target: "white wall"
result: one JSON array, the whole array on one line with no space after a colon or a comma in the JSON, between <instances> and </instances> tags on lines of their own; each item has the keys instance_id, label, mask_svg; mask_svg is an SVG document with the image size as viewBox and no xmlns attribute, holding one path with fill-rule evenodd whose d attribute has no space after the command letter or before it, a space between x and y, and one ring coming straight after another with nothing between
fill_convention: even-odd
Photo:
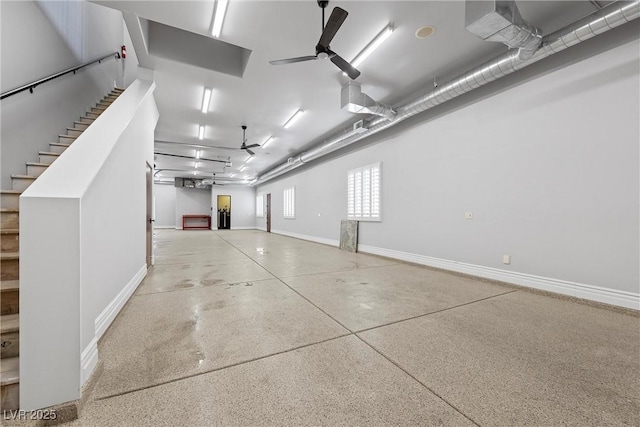
<instances>
[{"instance_id":1,"label":"white wall","mask_svg":"<svg viewBox=\"0 0 640 427\"><path fill-rule=\"evenodd\" d=\"M124 42L124 26L121 12L88 2L72 1L0 1L1 14L1 71L0 90L4 92L117 50ZM85 68L75 75L70 74L37 87L32 95L26 91L3 100L1 120L2 188L11 188L10 174L25 174L25 161L37 161L37 151L49 151L49 142L57 142L57 135L65 133L69 126L112 89L115 80L120 85L128 85L135 76L137 61L134 52L126 61L109 60Z\"/></svg>"},{"instance_id":2,"label":"white wall","mask_svg":"<svg viewBox=\"0 0 640 427\"><path fill-rule=\"evenodd\" d=\"M182 187L176 187L176 198L175 223L176 229L182 229L182 215L211 215L211 205L210 190L206 189L202 189Z\"/></svg>"},{"instance_id":3,"label":"white wall","mask_svg":"<svg viewBox=\"0 0 640 427\"><path fill-rule=\"evenodd\" d=\"M347 170L382 160L382 223L360 223L360 249L375 253L639 309L639 126L639 44L638 39L529 81L429 121L417 121L379 137L377 143L260 186L257 191L272 194L272 229L337 244L340 220L346 217L346 180ZM282 219L282 190L291 185L296 185L296 220ZM504 253L512 256L511 265L501 263ZM465 220L466 211L473 212L473 220Z\"/></svg>"},{"instance_id":4,"label":"white wall","mask_svg":"<svg viewBox=\"0 0 640 427\"><path fill-rule=\"evenodd\" d=\"M228 185L226 186L212 186L211 197L211 205L217 212L217 195L231 195L231 229L254 229L256 226L256 193L254 187ZM216 226L216 219L214 214L212 226L215 230Z\"/></svg>"},{"instance_id":5,"label":"white wall","mask_svg":"<svg viewBox=\"0 0 640 427\"><path fill-rule=\"evenodd\" d=\"M20 306L20 408L28 410L50 406L79 398L81 386L91 373L98 360L97 341L104 332L146 274L146 163L153 164L153 137L158 114L153 94L155 82L138 80L77 139L75 143L22 194L20 201L20 281L21 285Z\"/></svg>"},{"instance_id":6,"label":"white wall","mask_svg":"<svg viewBox=\"0 0 640 427\"><path fill-rule=\"evenodd\" d=\"M176 222L176 187L173 185L154 184L153 186L155 209L155 220L154 227L159 228L175 228L177 223Z\"/></svg>"}]
</instances>

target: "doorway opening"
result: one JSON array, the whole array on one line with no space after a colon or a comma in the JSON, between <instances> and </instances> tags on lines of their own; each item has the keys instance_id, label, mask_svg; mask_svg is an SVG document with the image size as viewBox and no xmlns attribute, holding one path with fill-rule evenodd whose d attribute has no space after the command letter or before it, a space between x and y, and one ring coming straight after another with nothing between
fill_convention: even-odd
<instances>
[{"instance_id":1,"label":"doorway opening","mask_svg":"<svg viewBox=\"0 0 640 427\"><path fill-rule=\"evenodd\" d=\"M231 195L217 195L217 229L230 229L231 225Z\"/></svg>"},{"instance_id":2,"label":"doorway opening","mask_svg":"<svg viewBox=\"0 0 640 427\"><path fill-rule=\"evenodd\" d=\"M271 193L266 194L266 231L270 233L271 231Z\"/></svg>"}]
</instances>

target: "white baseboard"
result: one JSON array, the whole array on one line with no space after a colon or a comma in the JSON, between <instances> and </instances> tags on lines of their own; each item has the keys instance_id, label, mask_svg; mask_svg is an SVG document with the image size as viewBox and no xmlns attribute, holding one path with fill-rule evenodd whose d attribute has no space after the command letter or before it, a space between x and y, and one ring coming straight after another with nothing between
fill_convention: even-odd
<instances>
[{"instance_id":1,"label":"white baseboard","mask_svg":"<svg viewBox=\"0 0 640 427\"><path fill-rule=\"evenodd\" d=\"M254 230L257 228L254 226L245 226L233 227L232 225L231 230Z\"/></svg>"},{"instance_id":2,"label":"white baseboard","mask_svg":"<svg viewBox=\"0 0 640 427\"><path fill-rule=\"evenodd\" d=\"M158 225L154 225L153 229L173 229L177 228L173 225L168 225L164 226Z\"/></svg>"},{"instance_id":3,"label":"white baseboard","mask_svg":"<svg viewBox=\"0 0 640 427\"><path fill-rule=\"evenodd\" d=\"M442 259L394 250L359 244L358 251L387 257L428 266L457 272L490 279L561 294L633 309L640 310L640 294L622 291L562 280L477 265Z\"/></svg>"},{"instance_id":4,"label":"white baseboard","mask_svg":"<svg viewBox=\"0 0 640 427\"><path fill-rule=\"evenodd\" d=\"M265 225L265 227L257 226L256 225L256 229L261 231L265 231L266 232L267 230Z\"/></svg>"},{"instance_id":5,"label":"white baseboard","mask_svg":"<svg viewBox=\"0 0 640 427\"><path fill-rule=\"evenodd\" d=\"M147 274L147 267L145 263L134 276L123 288L113 300L106 307L95 320L95 333L96 339L99 339L104 333L141 282Z\"/></svg>"},{"instance_id":6,"label":"white baseboard","mask_svg":"<svg viewBox=\"0 0 640 427\"><path fill-rule=\"evenodd\" d=\"M98 354L97 339L98 338L94 337L86 348L82 351L81 356L81 387L89 379L98 362Z\"/></svg>"},{"instance_id":7,"label":"white baseboard","mask_svg":"<svg viewBox=\"0 0 640 427\"><path fill-rule=\"evenodd\" d=\"M339 247L339 240L325 238L308 235L279 230L272 229L271 231L272 233L300 239L337 247Z\"/></svg>"}]
</instances>

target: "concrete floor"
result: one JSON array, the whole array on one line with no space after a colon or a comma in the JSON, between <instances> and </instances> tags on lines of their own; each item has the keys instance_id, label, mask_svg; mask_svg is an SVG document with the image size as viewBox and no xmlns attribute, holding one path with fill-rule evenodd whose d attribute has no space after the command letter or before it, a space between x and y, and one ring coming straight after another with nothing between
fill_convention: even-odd
<instances>
[{"instance_id":1,"label":"concrete floor","mask_svg":"<svg viewBox=\"0 0 640 427\"><path fill-rule=\"evenodd\" d=\"M335 248L258 231L189 231L157 230L156 235L156 264L98 345L103 366L81 414L71 425L93 426L330 425L640 425L640 321L638 317L561 298L555 298L368 255L346 253Z\"/></svg>"}]
</instances>

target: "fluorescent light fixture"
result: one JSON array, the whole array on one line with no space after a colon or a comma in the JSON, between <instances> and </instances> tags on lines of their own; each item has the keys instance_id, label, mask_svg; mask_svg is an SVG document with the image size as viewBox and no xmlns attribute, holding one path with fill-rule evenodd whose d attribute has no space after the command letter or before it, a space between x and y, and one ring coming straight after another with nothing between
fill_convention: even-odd
<instances>
[{"instance_id":1,"label":"fluorescent light fixture","mask_svg":"<svg viewBox=\"0 0 640 427\"><path fill-rule=\"evenodd\" d=\"M199 168L200 164L199 166L199 162L194 162L194 165L196 169Z\"/></svg>"},{"instance_id":2,"label":"fluorescent light fixture","mask_svg":"<svg viewBox=\"0 0 640 427\"><path fill-rule=\"evenodd\" d=\"M228 175L230 176L228 177L232 178L236 175L233 173L232 173Z\"/></svg>"},{"instance_id":3,"label":"fluorescent light fixture","mask_svg":"<svg viewBox=\"0 0 640 427\"><path fill-rule=\"evenodd\" d=\"M201 151L200 150L196 150L196 159L200 159L201 155Z\"/></svg>"},{"instance_id":4,"label":"fluorescent light fixture","mask_svg":"<svg viewBox=\"0 0 640 427\"><path fill-rule=\"evenodd\" d=\"M212 89L208 88L205 88L204 91L201 111L206 114L208 111L212 93Z\"/></svg>"},{"instance_id":5,"label":"fluorescent light fixture","mask_svg":"<svg viewBox=\"0 0 640 427\"><path fill-rule=\"evenodd\" d=\"M197 175L197 171L193 171L193 175Z\"/></svg>"},{"instance_id":6,"label":"fluorescent light fixture","mask_svg":"<svg viewBox=\"0 0 640 427\"><path fill-rule=\"evenodd\" d=\"M241 172L245 170L246 168L247 167L243 165L243 166L239 168L240 173Z\"/></svg>"},{"instance_id":7,"label":"fluorescent light fixture","mask_svg":"<svg viewBox=\"0 0 640 427\"><path fill-rule=\"evenodd\" d=\"M250 163L253 159L253 156L249 156L249 157L246 161L246 163Z\"/></svg>"},{"instance_id":8,"label":"fluorescent light fixture","mask_svg":"<svg viewBox=\"0 0 640 427\"><path fill-rule=\"evenodd\" d=\"M360 64L376 49L391 35L394 29L391 25L387 25L370 43L369 42L361 52L357 54L355 58L350 62L353 67L356 67Z\"/></svg>"},{"instance_id":9,"label":"fluorescent light fixture","mask_svg":"<svg viewBox=\"0 0 640 427\"><path fill-rule=\"evenodd\" d=\"M228 3L228 0L217 0L216 2L212 30L212 36L217 38L220 36L227 7Z\"/></svg>"},{"instance_id":10,"label":"fluorescent light fixture","mask_svg":"<svg viewBox=\"0 0 640 427\"><path fill-rule=\"evenodd\" d=\"M269 137L268 137L262 145L261 148L264 148L272 141L273 137L271 136Z\"/></svg>"},{"instance_id":11,"label":"fluorescent light fixture","mask_svg":"<svg viewBox=\"0 0 640 427\"><path fill-rule=\"evenodd\" d=\"M297 110L287 121L283 126L285 129L291 126L301 115L304 111L302 110Z\"/></svg>"},{"instance_id":12,"label":"fluorescent light fixture","mask_svg":"<svg viewBox=\"0 0 640 427\"><path fill-rule=\"evenodd\" d=\"M205 129L204 125L199 125L199 131L198 138L199 140L203 140L204 136L204 133Z\"/></svg>"}]
</instances>

